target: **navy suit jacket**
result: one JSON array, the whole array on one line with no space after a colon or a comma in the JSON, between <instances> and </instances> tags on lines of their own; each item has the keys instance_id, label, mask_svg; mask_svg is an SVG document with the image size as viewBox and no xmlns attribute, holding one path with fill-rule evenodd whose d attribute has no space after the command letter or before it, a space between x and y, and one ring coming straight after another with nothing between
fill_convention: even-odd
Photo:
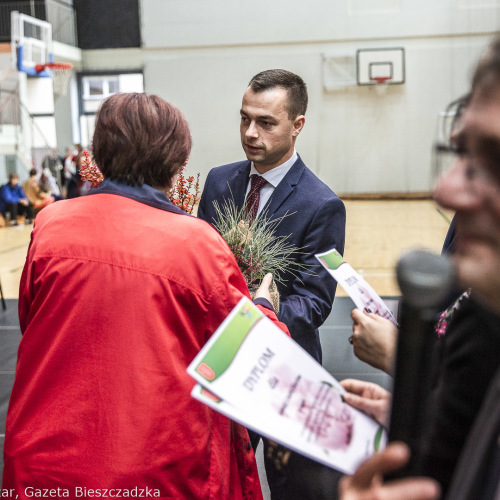
<instances>
[{"instance_id":1,"label":"navy suit jacket","mask_svg":"<svg viewBox=\"0 0 500 500\"><path fill-rule=\"evenodd\" d=\"M297 256L297 261L308 265L314 276L299 272L297 278L290 274L281 276L285 283L277 283L280 296L280 310L277 317L289 327L292 338L317 360L321 363L321 349L318 329L324 322L331 311L336 289L336 282L318 262L314 254L335 248L343 254L345 235L345 208L343 202L321 181L308 169L299 157L273 192L269 201L266 205L267 216L270 220L287 215L278 225L275 231L275 235L288 237L288 241L301 249L301 254ZM250 172L250 161L247 160L214 168L208 174L198 210L198 216L212 224L217 219L213 202L233 199L239 209L243 206Z\"/></svg>"}]
</instances>

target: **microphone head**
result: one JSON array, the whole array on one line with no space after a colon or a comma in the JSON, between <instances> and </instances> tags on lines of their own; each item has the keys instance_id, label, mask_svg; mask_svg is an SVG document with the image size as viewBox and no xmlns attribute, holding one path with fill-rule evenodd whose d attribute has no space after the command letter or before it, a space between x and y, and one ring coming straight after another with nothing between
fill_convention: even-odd
<instances>
[{"instance_id":1,"label":"microphone head","mask_svg":"<svg viewBox=\"0 0 500 500\"><path fill-rule=\"evenodd\" d=\"M397 267L397 280L404 299L410 305L417 308L432 308L438 310L442 302L447 296L453 286L455 279L455 273L451 262L449 258L424 250L412 250L402 256L399 261Z\"/></svg>"}]
</instances>

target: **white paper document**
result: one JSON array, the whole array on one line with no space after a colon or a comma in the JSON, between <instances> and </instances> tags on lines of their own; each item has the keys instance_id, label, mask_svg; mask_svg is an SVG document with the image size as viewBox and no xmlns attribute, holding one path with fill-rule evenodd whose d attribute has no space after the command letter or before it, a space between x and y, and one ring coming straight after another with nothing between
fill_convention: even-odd
<instances>
[{"instance_id":1,"label":"white paper document","mask_svg":"<svg viewBox=\"0 0 500 500\"><path fill-rule=\"evenodd\" d=\"M353 473L361 461L385 446L386 433L378 423L343 402L341 395L345 391L329 373L296 343L267 318L249 299L243 298L221 325L189 366L187 371L198 383L193 390L192 396L234 420L279 443L310 458L346 473Z\"/></svg>"},{"instance_id":2,"label":"white paper document","mask_svg":"<svg viewBox=\"0 0 500 500\"><path fill-rule=\"evenodd\" d=\"M353 301L359 310L374 313L391 321L397 326L397 322L390 310L373 288L368 284L360 274L353 269L351 265L347 263L335 248L327 252L314 255L345 291Z\"/></svg>"}]
</instances>

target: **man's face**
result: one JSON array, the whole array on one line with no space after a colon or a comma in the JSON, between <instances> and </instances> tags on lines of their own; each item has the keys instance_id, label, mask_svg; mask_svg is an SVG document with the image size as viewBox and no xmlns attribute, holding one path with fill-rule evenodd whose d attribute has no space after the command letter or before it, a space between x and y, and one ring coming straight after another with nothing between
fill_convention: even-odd
<instances>
[{"instance_id":1,"label":"man's face","mask_svg":"<svg viewBox=\"0 0 500 500\"><path fill-rule=\"evenodd\" d=\"M262 174L283 163L292 156L296 138L302 129L305 120L304 116L300 115L294 119L290 118L286 109L288 101L288 92L281 88L274 88L256 93L249 87L244 94L242 102L240 127L241 143L248 159L254 162L256 168Z\"/></svg>"},{"instance_id":2,"label":"man's face","mask_svg":"<svg viewBox=\"0 0 500 500\"><path fill-rule=\"evenodd\" d=\"M441 178L435 192L435 198L442 206L456 211L457 232L456 251L453 258L461 283L477 292L495 309L500 313L500 88L492 95L476 91L463 117L462 126L457 138L457 146L465 152L451 170Z\"/></svg>"},{"instance_id":3,"label":"man's face","mask_svg":"<svg viewBox=\"0 0 500 500\"><path fill-rule=\"evenodd\" d=\"M19 181L19 178L18 177L14 177L10 179L10 182L12 186L14 186L18 185Z\"/></svg>"}]
</instances>

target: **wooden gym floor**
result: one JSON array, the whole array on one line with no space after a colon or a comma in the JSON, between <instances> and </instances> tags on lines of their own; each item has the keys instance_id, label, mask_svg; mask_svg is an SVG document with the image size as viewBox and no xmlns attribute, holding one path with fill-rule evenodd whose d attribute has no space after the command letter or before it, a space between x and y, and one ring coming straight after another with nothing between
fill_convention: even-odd
<instances>
[{"instance_id":1,"label":"wooden gym floor","mask_svg":"<svg viewBox=\"0 0 500 500\"><path fill-rule=\"evenodd\" d=\"M414 247L425 248L440 252L452 214L441 212L431 200L349 200L345 201L347 216L345 258L354 268L363 274L365 278L381 296L394 296L400 294L395 280L394 268L398 258L404 251ZM19 283L30 239L32 225L0 228L0 280L5 298L17 298ZM345 296L343 290L339 288L336 296Z\"/></svg>"}]
</instances>

